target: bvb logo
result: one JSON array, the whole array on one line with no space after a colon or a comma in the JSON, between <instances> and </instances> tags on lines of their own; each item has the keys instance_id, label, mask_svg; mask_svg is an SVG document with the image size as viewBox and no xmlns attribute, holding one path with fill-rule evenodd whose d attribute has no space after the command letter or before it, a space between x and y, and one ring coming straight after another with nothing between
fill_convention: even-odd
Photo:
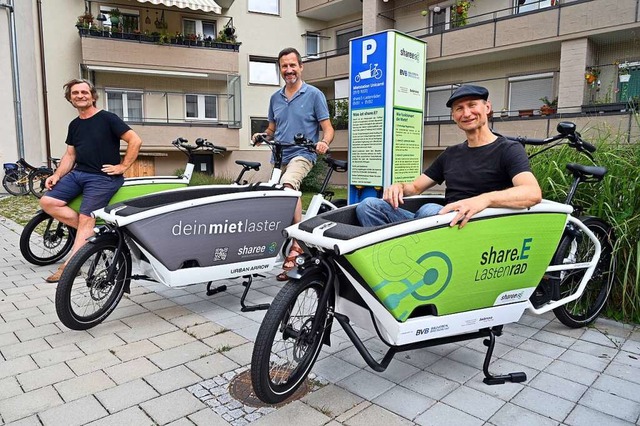
<instances>
[{"instance_id":1,"label":"bvb logo","mask_svg":"<svg viewBox=\"0 0 640 426\"><path fill-rule=\"evenodd\" d=\"M417 260L417 264L425 271L423 275L423 285L415 289L411 294L417 299L423 301L431 300L441 294L447 287L451 279L453 270L450 258L445 254L439 251L433 251L423 255Z\"/></svg>"}]
</instances>

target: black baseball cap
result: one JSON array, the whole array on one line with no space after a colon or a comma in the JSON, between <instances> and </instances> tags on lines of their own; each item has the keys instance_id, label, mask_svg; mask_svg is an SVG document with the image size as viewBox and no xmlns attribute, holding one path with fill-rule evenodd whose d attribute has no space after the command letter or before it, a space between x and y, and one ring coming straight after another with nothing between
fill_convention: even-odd
<instances>
[{"instance_id":1,"label":"black baseball cap","mask_svg":"<svg viewBox=\"0 0 640 426\"><path fill-rule=\"evenodd\" d=\"M446 106L450 108L455 101L461 98L468 97L472 97L480 99L487 100L489 95L489 93L487 89L481 86L471 85L462 85L455 90L451 95L446 104Z\"/></svg>"}]
</instances>

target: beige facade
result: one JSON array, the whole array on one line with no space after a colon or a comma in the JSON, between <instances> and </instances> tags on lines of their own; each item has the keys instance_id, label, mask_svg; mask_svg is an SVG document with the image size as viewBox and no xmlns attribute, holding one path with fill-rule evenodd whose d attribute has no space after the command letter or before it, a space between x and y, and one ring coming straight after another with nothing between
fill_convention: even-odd
<instances>
[{"instance_id":1,"label":"beige facade","mask_svg":"<svg viewBox=\"0 0 640 426\"><path fill-rule=\"evenodd\" d=\"M76 113L62 96L62 85L71 77L84 76L93 80L99 89L101 108L108 108L107 96L124 97L124 93L141 100L135 107L142 111L142 119L131 120L131 126L144 138L143 154L153 158L156 174L170 174L184 163L184 157L175 153L169 142L179 136L192 140L202 136L231 150L223 157L215 157L216 174L232 175L236 172L235 158L267 162L269 152L249 147L252 119L266 119L269 97L282 83L268 84L251 74L252 64L272 62L283 47L294 46L305 56L303 78L323 90L329 100L343 97L349 71L348 38L393 28L427 41L427 97L425 131L425 161L429 162L443 148L458 141L460 134L432 95L468 81L489 87L497 131L540 137L552 133L557 120L568 119L586 127L606 122L629 133L630 140L638 140L640 130L625 110L606 114L585 112L588 108L619 100L618 62L640 63L640 0L560 0L526 1L521 11L516 0L474 1L463 24L457 23L450 17L455 0L284 0L263 2L278 7L276 14L250 12L248 0L223 1L221 14L125 0L98 1L64 0L39 2L35 0L14 1L0 0L8 5L0 8L0 59L0 88L5 95L0 102L0 112L5 118L0 125L5 142L0 145L0 156L4 162L16 160L19 152L16 104L10 95L14 86L11 63L10 14L15 18L25 157L34 164L45 161L48 154L59 156L64 152L67 125ZM137 28L141 35L157 31L156 20L163 18L166 39L159 43L90 35L81 37L74 24L87 7L94 17L115 7L138 18ZM241 45L234 48L175 45L169 37L185 30L186 21L214 24L217 32L232 24ZM525 95L517 99L515 87L531 79L545 79L545 95L559 100L557 115L541 117L535 104L533 117L519 118ZM215 98L215 117L189 117L186 101L188 94L203 99ZM348 130L338 130L333 147L335 157L347 158ZM599 67L600 75L598 87L585 85L584 71L591 66ZM542 95L534 90L529 96L534 103ZM260 179L266 179L268 171L263 169ZM43 45L39 42L41 21ZM306 51L317 42L315 51Z\"/></svg>"}]
</instances>

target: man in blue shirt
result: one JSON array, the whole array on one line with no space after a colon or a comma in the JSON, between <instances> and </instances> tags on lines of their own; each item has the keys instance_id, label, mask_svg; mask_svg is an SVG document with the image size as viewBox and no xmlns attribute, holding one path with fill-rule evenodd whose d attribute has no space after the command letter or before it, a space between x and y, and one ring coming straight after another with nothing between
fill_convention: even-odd
<instances>
[{"instance_id":1,"label":"man in blue shirt","mask_svg":"<svg viewBox=\"0 0 640 426\"><path fill-rule=\"evenodd\" d=\"M293 142L295 134L301 133L307 138L317 142L316 153L310 152L305 148L293 146L285 148L283 154L283 174L281 178L281 183L290 188L298 190L303 179L310 171L316 160L317 154L325 154L328 150L334 136L334 131L330 121L326 99L322 92L316 88L305 83L302 79L303 66L299 52L293 48L285 48L278 54L278 62L281 75L286 85L271 96L268 114L269 125L264 133L269 137L281 142ZM295 241L284 265L285 272L295 267L294 260L302 251ZM294 223L301 222L302 207L299 199L294 216ZM289 279L284 271L276 279L283 281ZM259 134L254 134L252 138L256 142ZM319 141L319 132L321 128L323 136Z\"/></svg>"}]
</instances>

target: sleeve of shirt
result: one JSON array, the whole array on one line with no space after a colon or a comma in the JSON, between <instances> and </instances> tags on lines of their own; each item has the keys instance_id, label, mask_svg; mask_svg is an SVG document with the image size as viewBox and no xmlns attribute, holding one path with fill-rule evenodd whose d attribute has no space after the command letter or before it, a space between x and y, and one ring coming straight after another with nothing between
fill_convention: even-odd
<instances>
[{"instance_id":1,"label":"sleeve of shirt","mask_svg":"<svg viewBox=\"0 0 640 426\"><path fill-rule=\"evenodd\" d=\"M439 184L441 184L445 181L444 174L444 166L445 154L447 153L448 147L443 153L439 155L436 159L423 173L428 177Z\"/></svg>"},{"instance_id":2,"label":"sleeve of shirt","mask_svg":"<svg viewBox=\"0 0 640 426\"><path fill-rule=\"evenodd\" d=\"M71 127L73 123L73 121L68 125L68 129L67 136L65 142L68 145L73 145L72 141L71 132Z\"/></svg>"},{"instance_id":3,"label":"sleeve of shirt","mask_svg":"<svg viewBox=\"0 0 640 426\"><path fill-rule=\"evenodd\" d=\"M503 154L503 164L510 178L514 177L520 173L525 172L530 172L531 170L529 160L524 148L519 142L509 142Z\"/></svg>"},{"instance_id":4,"label":"sleeve of shirt","mask_svg":"<svg viewBox=\"0 0 640 426\"><path fill-rule=\"evenodd\" d=\"M125 123L122 119L115 114L110 114L109 124L112 132L115 136L121 137L125 133L130 130L131 130L130 126Z\"/></svg>"},{"instance_id":5,"label":"sleeve of shirt","mask_svg":"<svg viewBox=\"0 0 640 426\"><path fill-rule=\"evenodd\" d=\"M315 103L314 107L316 116L318 121L322 121L330 118L330 116L326 99L323 93L318 90L315 99Z\"/></svg>"},{"instance_id":6,"label":"sleeve of shirt","mask_svg":"<svg viewBox=\"0 0 640 426\"><path fill-rule=\"evenodd\" d=\"M270 99L269 103L268 114L268 121L270 122L274 122L275 124L275 115L273 105L273 95Z\"/></svg>"}]
</instances>

